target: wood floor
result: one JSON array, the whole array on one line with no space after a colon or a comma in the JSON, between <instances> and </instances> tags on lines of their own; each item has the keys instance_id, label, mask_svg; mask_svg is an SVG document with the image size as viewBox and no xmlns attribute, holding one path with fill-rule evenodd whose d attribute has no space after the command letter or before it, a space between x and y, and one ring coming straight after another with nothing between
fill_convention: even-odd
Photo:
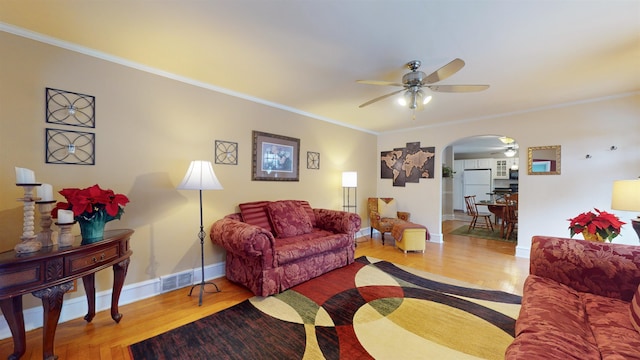
<instances>
[{"instance_id":1,"label":"wood floor","mask_svg":"<svg viewBox=\"0 0 640 360\"><path fill-rule=\"evenodd\" d=\"M214 281L223 291L219 293L205 294L202 306L198 307L198 296L188 297L188 287L119 307L123 317L119 325L112 321L109 310L99 312L91 323L87 323L81 318L58 325L55 340L55 353L61 359L130 359L127 346L232 306L252 296L249 291L222 278ZM383 246L379 236L358 238L356 257L365 255L420 269L488 288L520 294L528 271L528 259L515 258L515 244L506 242L446 234L466 222L451 220L443 222L444 243L427 243L425 253L404 253L394 248L392 238ZM41 328L27 332L27 351L22 359L42 359L42 335ZM0 359L7 358L13 351L12 339L0 340Z\"/></svg>"}]
</instances>

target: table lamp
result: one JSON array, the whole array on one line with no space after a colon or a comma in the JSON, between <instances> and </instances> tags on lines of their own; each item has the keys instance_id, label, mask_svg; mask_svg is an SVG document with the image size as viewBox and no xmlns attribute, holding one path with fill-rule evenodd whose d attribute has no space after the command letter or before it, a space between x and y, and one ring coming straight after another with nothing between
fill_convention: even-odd
<instances>
[{"instance_id":1,"label":"table lamp","mask_svg":"<svg viewBox=\"0 0 640 360\"><path fill-rule=\"evenodd\" d=\"M630 211L635 211L640 212L640 179L634 180L623 180L615 181L613 185L611 208L615 210ZM640 215L635 219L631 219L632 226L640 239Z\"/></svg>"}]
</instances>

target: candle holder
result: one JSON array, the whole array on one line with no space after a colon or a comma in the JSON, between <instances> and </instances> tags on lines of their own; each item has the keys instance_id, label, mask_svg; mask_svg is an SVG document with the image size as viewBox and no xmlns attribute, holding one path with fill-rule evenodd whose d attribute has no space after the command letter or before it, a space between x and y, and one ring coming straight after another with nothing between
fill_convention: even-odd
<instances>
[{"instance_id":1,"label":"candle holder","mask_svg":"<svg viewBox=\"0 0 640 360\"><path fill-rule=\"evenodd\" d=\"M53 209L56 202L54 199L49 201L36 201L40 215L40 225L42 229L37 235L37 240L41 243L43 247L49 247L57 244L57 232L51 229L52 221L51 212Z\"/></svg>"},{"instance_id":2,"label":"candle holder","mask_svg":"<svg viewBox=\"0 0 640 360\"><path fill-rule=\"evenodd\" d=\"M40 199L32 195L35 187L42 185L38 183L24 184L20 183L15 185L22 187L24 192L24 197L16 200L24 202L23 209L23 233L21 237L21 243L17 244L13 249L18 253L26 253L37 252L42 248L42 244L37 239L35 232L34 234L35 225L34 217L35 213L35 201Z\"/></svg>"},{"instance_id":3,"label":"candle holder","mask_svg":"<svg viewBox=\"0 0 640 360\"><path fill-rule=\"evenodd\" d=\"M60 248L64 247L68 247L72 245L74 241L74 237L71 233L71 230L72 226L76 223L75 221L71 223L54 223L60 228L60 232L58 240L58 244Z\"/></svg>"}]
</instances>

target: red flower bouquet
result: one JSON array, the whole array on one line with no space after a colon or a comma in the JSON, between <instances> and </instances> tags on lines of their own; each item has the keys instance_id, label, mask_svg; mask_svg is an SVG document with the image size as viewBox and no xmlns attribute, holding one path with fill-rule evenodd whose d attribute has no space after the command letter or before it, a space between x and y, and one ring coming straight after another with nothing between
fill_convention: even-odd
<instances>
[{"instance_id":1,"label":"red flower bouquet","mask_svg":"<svg viewBox=\"0 0 640 360\"><path fill-rule=\"evenodd\" d=\"M68 203L58 202L55 208L52 212L52 217L57 217L57 211L60 209L73 211L75 219L81 218L84 220L90 220L102 212L106 213L108 220L119 219L121 215L124 212L123 207L130 201L124 194L115 194L111 189L103 190L97 184L85 189L70 188L61 190L59 193L64 196Z\"/></svg>"},{"instance_id":2,"label":"red flower bouquet","mask_svg":"<svg viewBox=\"0 0 640 360\"><path fill-rule=\"evenodd\" d=\"M101 189L97 184L85 189L70 188L61 190L59 193L64 196L67 202L58 202L52 212L52 217L58 218L58 210L72 210L74 218L78 223L80 227L82 238L82 244L87 244L103 240L105 224L115 219L119 219L124 212L123 207L130 201L124 194L116 194L111 190L107 190Z\"/></svg>"},{"instance_id":3,"label":"red flower bouquet","mask_svg":"<svg viewBox=\"0 0 640 360\"><path fill-rule=\"evenodd\" d=\"M578 233L582 233L586 240L593 240L602 242L607 241L611 242L616 237L620 234L620 229L625 223L620 221L616 215L594 208L596 213L590 211L581 214L572 219L568 219L570 222L569 228L571 237Z\"/></svg>"}]
</instances>

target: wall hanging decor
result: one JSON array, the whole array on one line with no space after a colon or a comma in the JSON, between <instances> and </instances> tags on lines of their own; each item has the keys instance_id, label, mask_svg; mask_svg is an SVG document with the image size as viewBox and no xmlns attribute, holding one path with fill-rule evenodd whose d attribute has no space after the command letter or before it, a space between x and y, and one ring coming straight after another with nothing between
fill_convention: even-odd
<instances>
[{"instance_id":1,"label":"wall hanging decor","mask_svg":"<svg viewBox=\"0 0 640 360\"><path fill-rule=\"evenodd\" d=\"M238 145L236 142L232 142L217 140L215 140L215 163L220 164L237 165L238 157Z\"/></svg>"},{"instance_id":2,"label":"wall hanging decor","mask_svg":"<svg viewBox=\"0 0 640 360\"><path fill-rule=\"evenodd\" d=\"M91 128L95 128L95 97L88 95L72 92L50 88L45 88L46 108L46 122L56 124Z\"/></svg>"},{"instance_id":3,"label":"wall hanging decor","mask_svg":"<svg viewBox=\"0 0 640 360\"><path fill-rule=\"evenodd\" d=\"M410 142L403 148L397 148L391 151L385 151L381 152L381 179L393 179L393 186L400 186L404 187L406 182L413 183L418 183L421 178L434 178L434 165L435 147L420 147L420 142Z\"/></svg>"},{"instance_id":4,"label":"wall hanging decor","mask_svg":"<svg viewBox=\"0 0 640 360\"><path fill-rule=\"evenodd\" d=\"M265 181L299 181L299 153L300 141L299 139L257 131L253 131L252 172L252 180Z\"/></svg>"},{"instance_id":5,"label":"wall hanging decor","mask_svg":"<svg viewBox=\"0 0 640 360\"><path fill-rule=\"evenodd\" d=\"M320 153L316 152L307 152L307 169L320 169Z\"/></svg>"},{"instance_id":6,"label":"wall hanging decor","mask_svg":"<svg viewBox=\"0 0 640 360\"><path fill-rule=\"evenodd\" d=\"M45 131L46 152L45 157L46 163L57 164L95 165L95 133L62 130L58 129L46 128Z\"/></svg>"}]
</instances>

